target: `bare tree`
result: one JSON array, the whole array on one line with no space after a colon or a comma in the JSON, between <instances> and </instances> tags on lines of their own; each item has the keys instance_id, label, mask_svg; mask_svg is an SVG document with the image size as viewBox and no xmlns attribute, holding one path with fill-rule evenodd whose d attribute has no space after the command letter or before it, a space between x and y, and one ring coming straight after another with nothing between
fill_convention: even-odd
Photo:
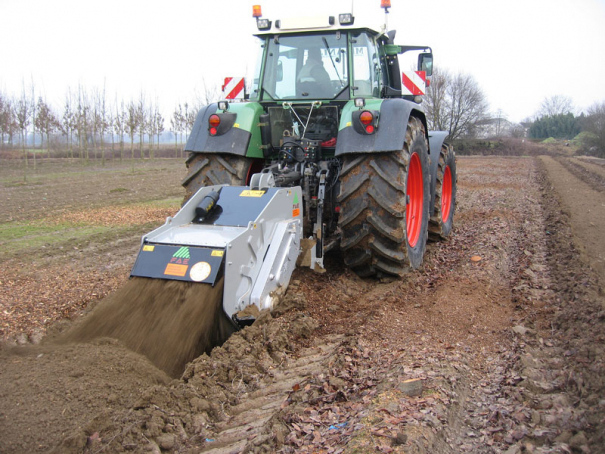
<instances>
[{"instance_id":1,"label":"bare tree","mask_svg":"<svg viewBox=\"0 0 605 454\"><path fill-rule=\"evenodd\" d=\"M157 135L157 149L159 154L160 148L160 139L161 135L164 131L165 127L164 124L164 119L156 105L155 118L155 132Z\"/></svg>"},{"instance_id":2,"label":"bare tree","mask_svg":"<svg viewBox=\"0 0 605 454\"><path fill-rule=\"evenodd\" d=\"M22 90L22 95L17 102L16 114L17 122L21 135L21 141L25 164L25 168L27 169L29 164L28 162L27 139L27 131L31 122L32 114L31 100L25 95L25 89ZM27 178L26 173L24 177L25 181Z\"/></svg>"},{"instance_id":3,"label":"bare tree","mask_svg":"<svg viewBox=\"0 0 605 454\"><path fill-rule=\"evenodd\" d=\"M182 113L182 130L184 130L185 134L185 139L186 141L189 133L189 121L188 123L189 115L189 106L187 102L184 105L184 113ZM183 138L181 133L181 146L183 146Z\"/></svg>"},{"instance_id":4,"label":"bare tree","mask_svg":"<svg viewBox=\"0 0 605 454\"><path fill-rule=\"evenodd\" d=\"M488 117L488 105L485 96L472 76L463 74L458 74L454 78L448 90L449 103L448 101L449 112L448 125L449 136L451 140L463 137L468 137L473 138L477 136L478 131L484 122Z\"/></svg>"},{"instance_id":5,"label":"bare tree","mask_svg":"<svg viewBox=\"0 0 605 454\"><path fill-rule=\"evenodd\" d=\"M138 124L139 142L140 158L143 159L144 157L143 147L144 143L144 137L146 128L147 116L147 108L146 103L145 96L143 92L141 92L137 106L136 112Z\"/></svg>"},{"instance_id":6,"label":"bare tree","mask_svg":"<svg viewBox=\"0 0 605 454\"><path fill-rule=\"evenodd\" d=\"M197 110L190 110L187 114L185 119L186 123L186 128L188 132L187 135L187 140L189 135L189 131L192 131L195 121L197 114Z\"/></svg>"},{"instance_id":7,"label":"bare tree","mask_svg":"<svg viewBox=\"0 0 605 454\"><path fill-rule=\"evenodd\" d=\"M430 84L427 88L424 98L424 103L429 129L436 130L445 130L447 122L447 92L452 76L447 70L435 68L431 79Z\"/></svg>"},{"instance_id":8,"label":"bare tree","mask_svg":"<svg viewBox=\"0 0 605 454\"><path fill-rule=\"evenodd\" d=\"M155 137L156 121L155 112L157 108L157 99L156 101L156 105L151 104L146 112L146 116L145 129L148 137L149 145L149 150L148 155L150 159L154 159L154 143Z\"/></svg>"},{"instance_id":9,"label":"bare tree","mask_svg":"<svg viewBox=\"0 0 605 454\"><path fill-rule=\"evenodd\" d=\"M124 158L124 135L126 131L126 127L128 116L128 112L122 99L119 110L116 99L116 110L114 118L114 126L113 133L118 136L120 144L120 159L123 160Z\"/></svg>"},{"instance_id":10,"label":"bare tree","mask_svg":"<svg viewBox=\"0 0 605 454\"><path fill-rule=\"evenodd\" d=\"M88 162L89 158L88 137L91 120L91 110L87 94L81 85L78 90L78 96L75 114L76 121L75 122L75 130L78 138L80 159L84 159Z\"/></svg>"},{"instance_id":11,"label":"bare tree","mask_svg":"<svg viewBox=\"0 0 605 454\"><path fill-rule=\"evenodd\" d=\"M34 85L32 76L31 87L31 107L32 111L31 114L31 118L33 137L32 143L33 153L33 157L34 169L36 169L36 121L35 123L36 115L36 102Z\"/></svg>"},{"instance_id":12,"label":"bare tree","mask_svg":"<svg viewBox=\"0 0 605 454\"><path fill-rule=\"evenodd\" d=\"M509 131L510 136L514 138L522 138L526 136L526 130L524 126L520 124L513 124Z\"/></svg>"},{"instance_id":13,"label":"bare tree","mask_svg":"<svg viewBox=\"0 0 605 454\"><path fill-rule=\"evenodd\" d=\"M111 156L112 160L114 158L115 150L115 134L113 133L114 129L114 123L115 119L114 115L111 111L111 109L109 109L107 113L106 119L106 123L107 131L110 134L111 138Z\"/></svg>"},{"instance_id":14,"label":"bare tree","mask_svg":"<svg viewBox=\"0 0 605 454\"><path fill-rule=\"evenodd\" d=\"M568 96L556 95L544 99L536 116L538 118L547 116L564 115L569 113L573 113L574 108L572 100Z\"/></svg>"},{"instance_id":15,"label":"bare tree","mask_svg":"<svg viewBox=\"0 0 605 454\"><path fill-rule=\"evenodd\" d=\"M219 89L218 85L215 84L211 85L207 83L204 77L202 77L202 91L200 94L196 89L194 92L194 96L195 102L196 112L203 106L219 101L221 91Z\"/></svg>"},{"instance_id":16,"label":"bare tree","mask_svg":"<svg viewBox=\"0 0 605 454\"><path fill-rule=\"evenodd\" d=\"M509 123L506 116L501 109L498 109L496 115L494 119L495 132L495 136L499 138L503 136L506 129L508 129Z\"/></svg>"},{"instance_id":17,"label":"bare tree","mask_svg":"<svg viewBox=\"0 0 605 454\"><path fill-rule=\"evenodd\" d=\"M44 150L44 137L46 134L46 143L47 157L50 157L50 135L57 129L59 122L56 116L46 101L39 97L37 105L37 109L34 123L41 135L41 149Z\"/></svg>"},{"instance_id":18,"label":"bare tree","mask_svg":"<svg viewBox=\"0 0 605 454\"><path fill-rule=\"evenodd\" d=\"M13 142L13 135L16 128L16 114L14 105L14 101L10 99L7 95L0 93L0 147L4 147L7 143L12 146Z\"/></svg>"},{"instance_id":19,"label":"bare tree","mask_svg":"<svg viewBox=\"0 0 605 454\"><path fill-rule=\"evenodd\" d=\"M171 125L171 129L174 135L175 139L175 149L178 153L179 146L178 145L178 136L180 132L182 135L183 124L184 118L182 112L182 106L179 104L175 109L172 116L170 120ZM180 155L181 159L183 157L182 146Z\"/></svg>"},{"instance_id":20,"label":"bare tree","mask_svg":"<svg viewBox=\"0 0 605 454\"><path fill-rule=\"evenodd\" d=\"M432 80L425 97L427 117L430 129L448 131L450 140L466 137L474 138L488 119L488 105L485 95L475 80L471 75L462 73L454 75L444 70L438 70L434 72Z\"/></svg>"},{"instance_id":21,"label":"bare tree","mask_svg":"<svg viewBox=\"0 0 605 454\"><path fill-rule=\"evenodd\" d=\"M137 105L131 100L127 107L125 122L126 130L130 138L131 144L130 148L131 152L131 160L135 159L134 158L134 136L139 128L139 118L137 110Z\"/></svg>"},{"instance_id":22,"label":"bare tree","mask_svg":"<svg viewBox=\"0 0 605 454\"><path fill-rule=\"evenodd\" d=\"M96 131L99 135L101 152L102 165L105 165L105 134L108 128L107 119L107 109L106 104L105 87L101 92L97 91L95 97L95 109L94 122Z\"/></svg>"},{"instance_id":23,"label":"bare tree","mask_svg":"<svg viewBox=\"0 0 605 454\"><path fill-rule=\"evenodd\" d=\"M61 129L62 133L66 136L66 140L68 148L68 156L73 159L73 134L75 127L76 123L76 119L75 114L72 108L72 99L71 92L69 89L65 98L65 102L63 110L63 114L61 120Z\"/></svg>"}]
</instances>

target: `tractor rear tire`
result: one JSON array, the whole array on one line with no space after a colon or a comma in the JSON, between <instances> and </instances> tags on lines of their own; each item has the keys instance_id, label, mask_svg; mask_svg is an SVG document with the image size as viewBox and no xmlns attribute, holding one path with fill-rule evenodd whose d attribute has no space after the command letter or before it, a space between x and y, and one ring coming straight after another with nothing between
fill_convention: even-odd
<instances>
[{"instance_id":1,"label":"tractor rear tire","mask_svg":"<svg viewBox=\"0 0 605 454\"><path fill-rule=\"evenodd\" d=\"M430 188L428 147L424 125L418 118L409 117L404 148L398 152L345 155L341 173L339 201L340 207L339 226L342 232L341 243L345 264L360 276L404 275L410 268L418 268L422 263L427 241L430 200Z\"/></svg>"},{"instance_id":2,"label":"tractor rear tire","mask_svg":"<svg viewBox=\"0 0 605 454\"><path fill-rule=\"evenodd\" d=\"M435 203L433 212L429 222L429 240L434 241L444 240L449 236L452 230L456 203L456 194L457 180L455 152L452 146L443 143L440 153L436 179L435 194Z\"/></svg>"},{"instance_id":3,"label":"tractor rear tire","mask_svg":"<svg viewBox=\"0 0 605 454\"><path fill-rule=\"evenodd\" d=\"M255 162L253 159L235 155L225 154L219 154L191 153L189 157L186 161L186 166L188 170L187 176L183 179L181 184L186 190L185 198L183 204L202 187L221 184L226 184L236 186L246 185L251 175Z\"/></svg>"}]
</instances>

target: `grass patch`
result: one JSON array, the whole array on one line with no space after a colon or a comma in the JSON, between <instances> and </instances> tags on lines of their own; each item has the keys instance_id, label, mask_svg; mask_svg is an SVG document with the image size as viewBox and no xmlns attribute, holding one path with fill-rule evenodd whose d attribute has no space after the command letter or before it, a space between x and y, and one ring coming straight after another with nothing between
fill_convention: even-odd
<instances>
[{"instance_id":1,"label":"grass patch","mask_svg":"<svg viewBox=\"0 0 605 454\"><path fill-rule=\"evenodd\" d=\"M30 186L36 186L43 185L44 183L40 181L25 181L22 180L18 181L12 181L4 183L4 187L7 188L23 187Z\"/></svg>"},{"instance_id":2,"label":"grass patch","mask_svg":"<svg viewBox=\"0 0 605 454\"><path fill-rule=\"evenodd\" d=\"M161 208L172 208L179 209L183 201L183 197L172 197L166 199L156 200L152 200L141 203L141 205L154 207Z\"/></svg>"},{"instance_id":3,"label":"grass patch","mask_svg":"<svg viewBox=\"0 0 605 454\"><path fill-rule=\"evenodd\" d=\"M120 188L115 188L110 190L109 193L117 193L130 192L130 190L126 188L118 187Z\"/></svg>"},{"instance_id":4,"label":"grass patch","mask_svg":"<svg viewBox=\"0 0 605 454\"><path fill-rule=\"evenodd\" d=\"M43 236L62 230L75 227L77 226L67 224L59 225L50 225L39 222L24 223L14 222L9 222L11 223L0 224L0 236L1 240L0 244L6 244L7 241L11 241L23 239L29 237Z\"/></svg>"},{"instance_id":5,"label":"grass patch","mask_svg":"<svg viewBox=\"0 0 605 454\"><path fill-rule=\"evenodd\" d=\"M29 224L15 223L0 224L0 243L2 251L1 255L3 259L15 255L25 255L29 251L38 250L43 248L57 248L63 245L67 245L89 239L94 236L111 230L111 227L101 226L80 226L68 224L51 225L40 223Z\"/></svg>"},{"instance_id":6,"label":"grass patch","mask_svg":"<svg viewBox=\"0 0 605 454\"><path fill-rule=\"evenodd\" d=\"M133 244L137 244L140 236L158 226L153 224L114 227L102 226L77 226L67 227L63 225L33 228L28 229L28 235L14 235L12 240L3 239L0 243L0 261L6 261L14 258L32 260L42 257L59 257L75 250L85 250L92 245L98 245L109 244L121 238L126 238L134 235ZM12 231L5 228L4 231Z\"/></svg>"}]
</instances>

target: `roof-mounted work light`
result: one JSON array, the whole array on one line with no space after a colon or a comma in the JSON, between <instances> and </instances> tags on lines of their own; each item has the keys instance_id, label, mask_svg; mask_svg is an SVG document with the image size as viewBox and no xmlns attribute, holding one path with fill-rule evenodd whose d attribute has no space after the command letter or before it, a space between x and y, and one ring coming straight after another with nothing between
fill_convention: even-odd
<instances>
[{"instance_id":1,"label":"roof-mounted work light","mask_svg":"<svg viewBox=\"0 0 605 454\"><path fill-rule=\"evenodd\" d=\"M257 28L260 30L269 30L271 27L271 21L267 19L257 19Z\"/></svg>"},{"instance_id":2,"label":"roof-mounted work light","mask_svg":"<svg viewBox=\"0 0 605 454\"><path fill-rule=\"evenodd\" d=\"M262 31L271 29L272 22L270 20L266 19L261 19L262 15L261 5L253 5L253 17L256 18L257 24L257 28Z\"/></svg>"},{"instance_id":3,"label":"roof-mounted work light","mask_svg":"<svg viewBox=\"0 0 605 454\"><path fill-rule=\"evenodd\" d=\"M350 13L347 13L343 14L339 14L339 21L340 25L353 25L354 21L354 16Z\"/></svg>"}]
</instances>

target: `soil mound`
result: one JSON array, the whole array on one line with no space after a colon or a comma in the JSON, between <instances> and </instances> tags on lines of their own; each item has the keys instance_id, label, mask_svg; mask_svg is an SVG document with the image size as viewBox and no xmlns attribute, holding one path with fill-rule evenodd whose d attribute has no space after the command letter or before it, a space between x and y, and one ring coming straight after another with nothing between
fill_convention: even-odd
<instances>
[{"instance_id":1,"label":"soil mound","mask_svg":"<svg viewBox=\"0 0 605 454\"><path fill-rule=\"evenodd\" d=\"M80 427L98 413L111 415L124 408L131 408L140 397L140 392L156 385L167 385L171 379L151 364L147 359L120 345L119 341L105 338L85 344L76 344L17 347L0 352L0 453L30 453L47 452L75 428Z\"/></svg>"},{"instance_id":2,"label":"soil mound","mask_svg":"<svg viewBox=\"0 0 605 454\"><path fill-rule=\"evenodd\" d=\"M157 367L173 377L178 377L183 371L186 364L203 353L209 353L214 346L222 344L235 331L222 309L223 278L215 286L195 284L186 282L138 278L134 278L123 287L100 303L92 312L57 341L59 343L86 342L96 338L108 337L118 339L124 343L128 348L149 358Z\"/></svg>"}]
</instances>

